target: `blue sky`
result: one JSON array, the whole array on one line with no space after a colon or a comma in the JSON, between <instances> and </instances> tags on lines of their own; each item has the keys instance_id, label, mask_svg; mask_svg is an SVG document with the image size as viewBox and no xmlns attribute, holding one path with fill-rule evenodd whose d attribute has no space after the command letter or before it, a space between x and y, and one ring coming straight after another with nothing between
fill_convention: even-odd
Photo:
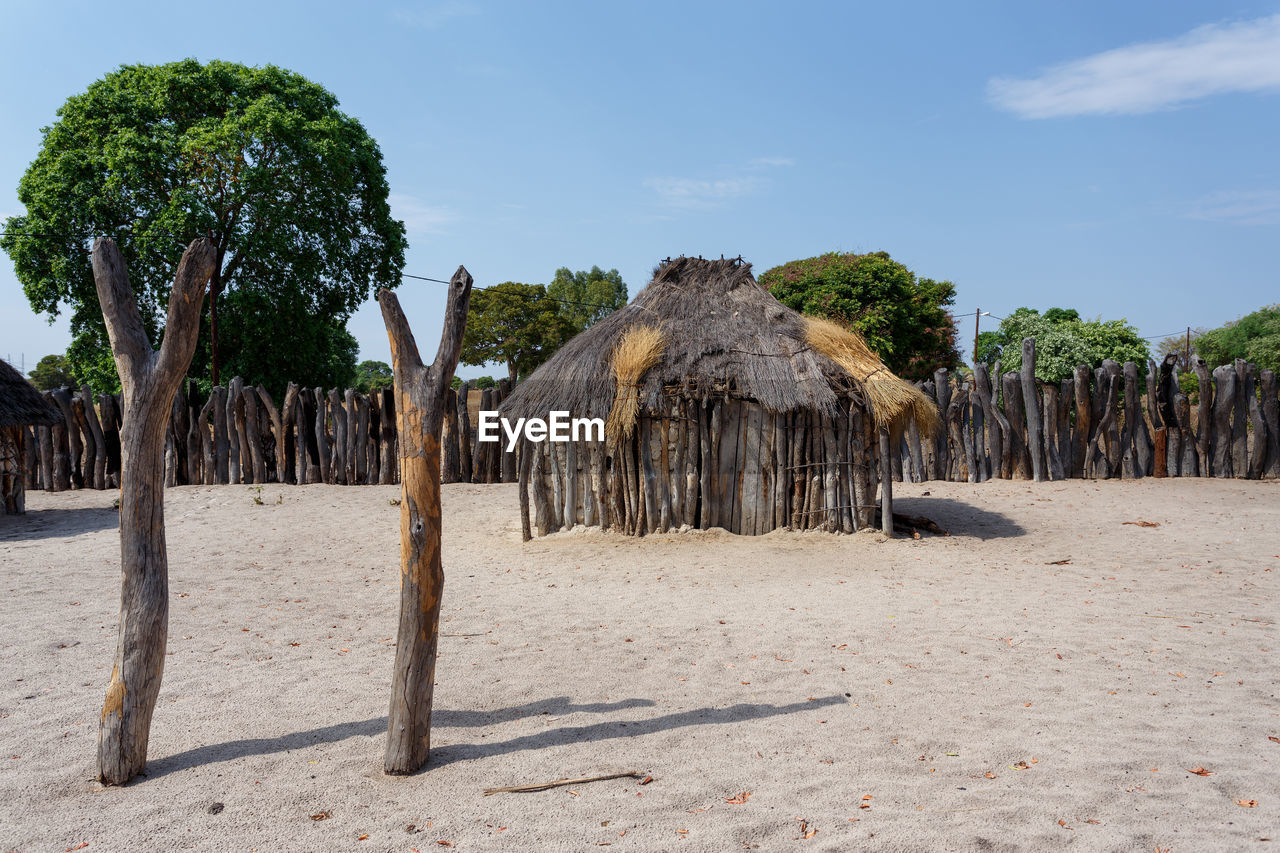
<instances>
[{"instance_id":1,"label":"blue sky","mask_svg":"<svg viewBox=\"0 0 1280 853\"><path fill-rule=\"evenodd\" d=\"M1061 305L1091 317L1126 318L1148 336L1219 324L1280 299L1276 268L1280 224L1280 3L1099 2L981 3L515 2L114 4L0 1L0 215L19 213L16 186L61 102L120 64L195 58L282 65L328 87L380 143L389 172L393 209L409 228L406 272L445 279L462 262L482 286L508 280L547 282L556 268L617 267L634 295L668 254L743 255L758 270L827 251L887 251L922 276L951 279L958 287L957 314ZM5 258L0 259L0 354L28 363L67 346L66 326L32 314ZM407 281L399 293L423 349L434 352L445 294L439 285ZM380 315L368 304L350 322L364 358L390 358ZM966 352L972 341L973 318L958 321Z\"/></svg>"}]
</instances>

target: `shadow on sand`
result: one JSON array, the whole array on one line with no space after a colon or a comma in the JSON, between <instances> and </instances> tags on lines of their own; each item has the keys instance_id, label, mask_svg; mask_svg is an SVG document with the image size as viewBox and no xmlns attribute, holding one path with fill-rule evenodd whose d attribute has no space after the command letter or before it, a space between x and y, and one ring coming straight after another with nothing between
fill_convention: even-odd
<instances>
[{"instance_id":1,"label":"shadow on sand","mask_svg":"<svg viewBox=\"0 0 1280 853\"><path fill-rule=\"evenodd\" d=\"M968 536L980 539L1012 538L1025 535L1027 531L1008 517L960 500L928 497L912 498L894 498L893 505L896 512L925 517L933 521L953 536Z\"/></svg>"},{"instance_id":2,"label":"shadow on sand","mask_svg":"<svg viewBox=\"0 0 1280 853\"><path fill-rule=\"evenodd\" d=\"M29 510L23 515L0 515L0 541L8 542L69 537L84 533L117 528L119 523L119 512L112 507L86 507L82 508L57 508Z\"/></svg>"},{"instance_id":3,"label":"shadow on sand","mask_svg":"<svg viewBox=\"0 0 1280 853\"><path fill-rule=\"evenodd\" d=\"M554 728L501 741L450 744L432 748L427 768L437 768L451 763L575 743L635 737L683 727L732 723L766 718L847 703L844 696L835 695L783 705L741 703L723 708L702 708L668 714L659 717ZM251 738L200 747L149 761L145 775L138 780L154 779L173 772L249 756L275 754L361 736L374 737L386 733L387 718L383 716L362 721L350 722L269 738ZM652 707L653 700L629 699L618 702L575 705L564 696L493 711L453 711L442 709L433 712L433 728L472 727L543 714L606 713L631 708Z\"/></svg>"}]
</instances>

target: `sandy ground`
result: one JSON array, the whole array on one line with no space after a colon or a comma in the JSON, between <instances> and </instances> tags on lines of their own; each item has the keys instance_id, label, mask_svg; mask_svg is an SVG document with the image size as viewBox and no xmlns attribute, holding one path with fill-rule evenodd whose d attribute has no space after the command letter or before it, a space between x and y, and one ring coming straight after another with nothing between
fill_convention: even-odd
<instances>
[{"instance_id":1,"label":"sandy ground","mask_svg":"<svg viewBox=\"0 0 1280 853\"><path fill-rule=\"evenodd\" d=\"M780 532L753 539L715 531L632 539L581 530L522 545L513 486L445 487L446 586L430 768L412 778L381 774L398 585L398 488L286 487L229 487L181 487L166 493L172 593L167 668L151 734L147 776L122 789L105 789L93 779L98 717L114 649L118 603L118 537L111 493L30 494L27 516L0 519L0 844L6 850L595 850L1051 850L1200 851L1280 848L1280 708L1277 696L1280 601L1280 484L1229 480L899 485L900 509L934 518L954 535L911 540ZM626 778L534 793L481 796L484 788L637 769L654 777L647 786Z\"/></svg>"}]
</instances>

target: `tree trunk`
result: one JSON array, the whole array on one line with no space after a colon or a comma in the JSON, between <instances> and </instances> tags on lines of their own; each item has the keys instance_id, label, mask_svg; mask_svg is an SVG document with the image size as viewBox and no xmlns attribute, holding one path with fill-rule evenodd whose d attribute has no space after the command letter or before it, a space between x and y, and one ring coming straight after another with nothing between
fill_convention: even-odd
<instances>
[{"instance_id":1,"label":"tree trunk","mask_svg":"<svg viewBox=\"0 0 1280 853\"><path fill-rule=\"evenodd\" d=\"M120 253L109 237L96 240L92 255L94 277L124 395L120 521L122 580L121 610L115 662L100 719L98 773L103 784L122 785L145 767L150 723L161 682L167 638L168 588L162 485L164 441L173 399L194 354L205 284L214 270L215 249L203 238L194 241L182 256L172 289L161 350L153 351L143 326Z\"/></svg>"},{"instance_id":2,"label":"tree trunk","mask_svg":"<svg viewBox=\"0 0 1280 853\"><path fill-rule=\"evenodd\" d=\"M396 409L402 479L401 524L401 609L389 717L389 732L383 770L390 774L410 774L427 762L430 740L430 725L443 579L441 556L440 435L444 404L461 349L473 279L462 266L451 279L443 333L434 364L424 366L408 323L393 292L383 289L378 296L391 343L397 399Z\"/></svg>"}]
</instances>

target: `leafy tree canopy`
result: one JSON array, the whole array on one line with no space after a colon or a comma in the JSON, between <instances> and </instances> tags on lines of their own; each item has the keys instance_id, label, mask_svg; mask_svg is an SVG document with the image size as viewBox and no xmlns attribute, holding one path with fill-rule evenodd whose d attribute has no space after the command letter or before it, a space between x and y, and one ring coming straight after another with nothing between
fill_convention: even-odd
<instances>
[{"instance_id":1,"label":"leafy tree canopy","mask_svg":"<svg viewBox=\"0 0 1280 853\"><path fill-rule=\"evenodd\" d=\"M597 266L593 266L590 271L571 271L566 267L557 269L552 281L547 287L547 294L554 299L561 301L557 310L581 331L616 310L626 305L628 300L627 288L617 268L604 272Z\"/></svg>"},{"instance_id":2,"label":"leafy tree canopy","mask_svg":"<svg viewBox=\"0 0 1280 853\"><path fill-rule=\"evenodd\" d=\"M270 65L258 69L216 60L205 65L190 59L160 66L123 66L66 101L17 189L27 212L7 219L0 244L8 253L33 310L53 315L69 310L73 340L67 354L76 375L102 391L118 387L87 254L94 237L113 236L121 248L148 335L158 345L173 273L186 245L197 236L211 236L219 252L191 373L196 377L243 375L247 381L279 392L288 379L311 385L339 386L354 367L355 352L344 329L347 318L375 288L398 285L405 247L404 225L391 217L385 171L378 147L359 122L341 112L333 94L295 73Z\"/></svg>"},{"instance_id":3,"label":"leafy tree canopy","mask_svg":"<svg viewBox=\"0 0 1280 853\"><path fill-rule=\"evenodd\" d=\"M354 388L362 393L366 393L390 387L394 384L394 376L391 366L384 362L373 360L364 360L356 367L355 374L356 378Z\"/></svg>"},{"instance_id":4,"label":"leafy tree canopy","mask_svg":"<svg viewBox=\"0 0 1280 853\"><path fill-rule=\"evenodd\" d=\"M1280 371L1280 304L1263 307L1222 327L1207 331L1200 331L1193 340L1193 348L1211 367L1232 363L1235 359L1244 359L1253 363L1259 368Z\"/></svg>"},{"instance_id":5,"label":"leafy tree canopy","mask_svg":"<svg viewBox=\"0 0 1280 853\"><path fill-rule=\"evenodd\" d=\"M44 356L28 374L33 386L42 391L52 390L70 385L74 387L79 384L73 375L69 361L64 355L52 354Z\"/></svg>"},{"instance_id":6,"label":"leafy tree canopy","mask_svg":"<svg viewBox=\"0 0 1280 853\"><path fill-rule=\"evenodd\" d=\"M955 368L960 362L954 320L947 307L955 302L955 286L951 282L920 278L886 253L844 254L834 252L808 259L793 261L767 271L757 280L781 302L800 313L826 317L857 331L895 374L910 379L928 378L938 368Z\"/></svg>"},{"instance_id":7,"label":"leafy tree canopy","mask_svg":"<svg viewBox=\"0 0 1280 853\"><path fill-rule=\"evenodd\" d=\"M1057 382L1073 374L1075 367L1082 364L1097 368L1107 357L1120 362L1133 361L1145 367L1151 351L1136 329L1125 321L1081 320L1075 309L1050 309L1043 315L1034 309L1024 307L1018 309L1003 320L993 338L979 337L979 357L991 363L999 359L1002 371L1018 371L1022 364L1021 341L1028 336L1036 338L1036 375L1040 380Z\"/></svg>"},{"instance_id":8,"label":"leafy tree canopy","mask_svg":"<svg viewBox=\"0 0 1280 853\"><path fill-rule=\"evenodd\" d=\"M478 366L493 362L506 363L511 380L525 376L545 361L561 346L581 329L557 309L562 305L548 298L546 287L540 284L505 282L472 292L470 307L460 361L465 364Z\"/></svg>"}]
</instances>

